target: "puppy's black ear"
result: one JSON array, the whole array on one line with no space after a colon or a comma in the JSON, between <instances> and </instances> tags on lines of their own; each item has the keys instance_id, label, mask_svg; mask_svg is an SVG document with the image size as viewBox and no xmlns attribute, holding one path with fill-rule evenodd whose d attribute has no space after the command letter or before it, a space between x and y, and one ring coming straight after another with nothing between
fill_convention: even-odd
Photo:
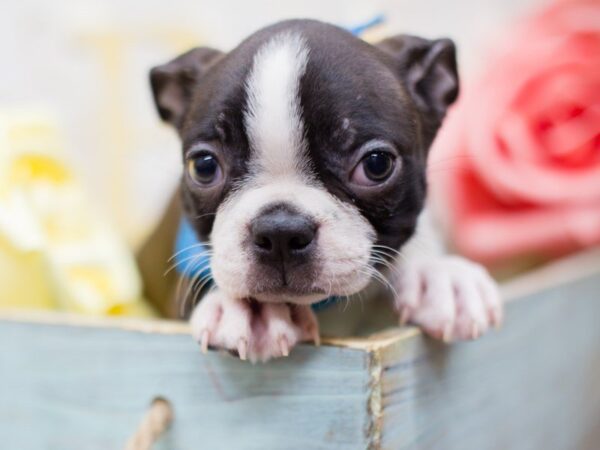
<instances>
[{"instance_id":1,"label":"puppy's black ear","mask_svg":"<svg viewBox=\"0 0 600 450\"><path fill-rule=\"evenodd\" d=\"M396 63L400 75L404 80L410 93L418 106L426 114L434 113L439 124L450 104L454 102L458 95L459 86L456 59L456 53L454 43L448 39L430 40L408 35L398 35L384 40L376 45L391 56Z\"/></svg>"},{"instance_id":2,"label":"puppy's black ear","mask_svg":"<svg viewBox=\"0 0 600 450\"><path fill-rule=\"evenodd\" d=\"M201 76L224 54L217 50L205 47L198 47L183 54L166 64L155 67L150 71L150 83L155 103L161 119L178 128L181 124L190 102L194 85L198 82Z\"/></svg>"}]
</instances>

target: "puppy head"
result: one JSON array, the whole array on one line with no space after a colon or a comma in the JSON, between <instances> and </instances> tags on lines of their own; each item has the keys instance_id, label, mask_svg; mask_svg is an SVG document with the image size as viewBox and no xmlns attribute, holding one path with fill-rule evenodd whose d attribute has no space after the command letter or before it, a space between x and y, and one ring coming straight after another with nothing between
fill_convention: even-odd
<instances>
[{"instance_id":1,"label":"puppy head","mask_svg":"<svg viewBox=\"0 0 600 450\"><path fill-rule=\"evenodd\" d=\"M457 97L457 76L453 45L449 40L429 41L409 36L398 36L372 46L331 25L306 20L285 22L260 30L227 54L208 48L196 48L165 65L153 69L150 76L153 93L160 116L175 127L182 140L185 171L181 184L185 211L201 238L212 242L212 272L218 286L234 297L253 297L263 301L311 303L332 295L350 295L363 289L374 275L376 247L384 246L398 249L412 234L425 197L425 167L427 151L448 105Z\"/></svg>"}]
</instances>

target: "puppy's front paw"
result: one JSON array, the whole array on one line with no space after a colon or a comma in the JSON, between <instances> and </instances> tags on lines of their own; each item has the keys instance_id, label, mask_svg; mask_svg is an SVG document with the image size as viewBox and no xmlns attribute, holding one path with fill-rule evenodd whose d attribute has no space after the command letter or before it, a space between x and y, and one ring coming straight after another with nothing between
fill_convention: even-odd
<instances>
[{"instance_id":1,"label":"puppy's front paw","mask_svg":"<svg viewBox=\"0 0 600 450\"><path fill-rule=\"evenodd\" d=\"M267 303L261 303L245 299L231 299L218 290L206 295L194 310L191 319L192 334L205 353L209 346L237 352L241 360L249 359L253 362L264 361L274 357L287 356L291 348L301 341L314 340L318 345L319 333L316 317L309 306Z\"/></svg>"},{"instance_id":2,"label":"puppy's front paw","mask_svg":"<svg viewBox=\"0 0 600 450\"><path fill-rule=\"evenodd\" d=\"M502 303L496 284L483 267L465 259L454 256L444 256L403 266L395 283L398 295L396 306L400 313L402 323L409 321L418 325L427 333L434 337L448 341L455 339L474 339L478 337L492 326L499 326L502 321Z\"/></svg>"}]
</instances>

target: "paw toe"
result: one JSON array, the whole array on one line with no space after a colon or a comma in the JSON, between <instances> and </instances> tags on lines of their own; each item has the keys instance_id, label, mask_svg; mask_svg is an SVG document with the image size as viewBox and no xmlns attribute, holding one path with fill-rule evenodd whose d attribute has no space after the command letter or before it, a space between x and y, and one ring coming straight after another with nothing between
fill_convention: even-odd
<instances>
[{"instance_id":1,"label":"paw toe","mask_svg":"<svg viewBox=\"0 0 600 450\"><path fill-rule=\"evenodd\" d=\"M484 268L476 264L458 257L447 257L423 263L417 268L405 269L405 275L399 278L404 284L399 284L399 297L396 302L400 316L400 322L404 323L409 320L418 325L428 334L436 338L446 341L458 339L464 340L477 338L493 326L498 326L502 320L502 302L495 283Z\"/></svg>"}]
</instances>

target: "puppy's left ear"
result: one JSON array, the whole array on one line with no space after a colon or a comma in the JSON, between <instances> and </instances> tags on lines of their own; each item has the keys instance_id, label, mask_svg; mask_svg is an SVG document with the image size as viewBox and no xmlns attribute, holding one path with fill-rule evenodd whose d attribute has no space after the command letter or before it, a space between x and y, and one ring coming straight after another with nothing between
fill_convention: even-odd
<instances>
[{"instance_id":1,"label":"puppy's left ear","mask_svg":"<svg viewBox=\"0 0 600 450\"><path fill-rule=\"evenodd\" d=\"M430 40L408 35L396 35L375 45L392 57L396 64L399 75L404 81L410 93L420 110L427 115L434 114L437 119L438 127L448 108L458 96L459 86L456 59L456 53L454 43L448 39Z\"/></svg>"},{"instance_id":2,"label":"puppy's left ear","mask_svg":"<svg viewBox=\"0 0 600 450\"><path fill-rule=\"evenodd\" d=\"M163 65L155 67L150 71L150 82L155 103L161 119L171 124L176 128L180 128L190 103L194 86L199 82L201 78L224 54L220 51L206 47L199 47L191 50Z\"/></svg>"}]
</instances>

